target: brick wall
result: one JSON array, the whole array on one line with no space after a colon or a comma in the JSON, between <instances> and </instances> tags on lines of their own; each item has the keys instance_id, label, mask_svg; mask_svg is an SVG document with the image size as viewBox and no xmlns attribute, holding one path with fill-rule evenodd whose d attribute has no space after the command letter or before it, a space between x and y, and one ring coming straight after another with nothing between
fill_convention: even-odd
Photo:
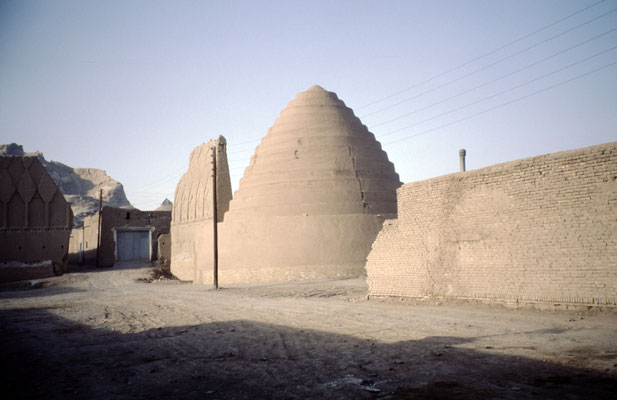
<instances>
[{"instance_id":1,"label":"brick wall","mask_svg":"<svg viewBox=\"0 0 617 400\"><path fill-rule=\"evenodd\" d=\"M369 293L373 295L416 297L427 296L490 299L513 301L548 301L593 304L617 304L617 142L587 148L524 159L475 170L407 184L398 189L398 219L386 221L372 248L367 261Z\"/></svg>"}]
</instances>

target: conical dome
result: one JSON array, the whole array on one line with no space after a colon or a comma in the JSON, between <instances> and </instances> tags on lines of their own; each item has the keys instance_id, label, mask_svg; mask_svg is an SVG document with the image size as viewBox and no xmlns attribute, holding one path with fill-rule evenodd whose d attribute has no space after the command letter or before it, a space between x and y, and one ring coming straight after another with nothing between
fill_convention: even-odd
<instances>
[{"instance_id":1,"label":"conical dome","mask_svg":"<svg viewBox=\"0 0 617 400\"><path fill-rule=\"evenodd\" d=\"M396 216L396 190L400 183L393 166L375 138L352 112L335 94L316 85L295 97L281 113L256 150L231 202L219 203L217 266L219 280L222 284L340 279L361 276L372 244L385 220ZM172 239L171 271L179 278L201 283L209 283L214 272L213 228L209 206L199 196L200 188L209 187L210 168L200 168L198 148L191 157L191 166L178 185L171 229ZM217 169L227 171L224 145L217 156Z\"/></svg>"},{"instance_id":2,"label":"conical dome","mask_svg":"<svg viewBox=\"0 0 617 400\"><path fill-rule=\"evenodd\" d=\"M399 178L387 156L375 138L347 106L335 94L315 85L295 97L280 114L254 153L231 203L229 211L224 218L233 220L264 216L375 214L396 214L396 189L400 184Z\"/></svg>"}]
</instances>

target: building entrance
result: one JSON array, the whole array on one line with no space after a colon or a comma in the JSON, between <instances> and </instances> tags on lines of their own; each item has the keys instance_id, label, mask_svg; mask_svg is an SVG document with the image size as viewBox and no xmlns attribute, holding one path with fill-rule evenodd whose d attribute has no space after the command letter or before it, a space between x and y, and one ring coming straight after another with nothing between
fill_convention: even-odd
<instances>
[{"instance_id":1,"label":"building entrance","mask_svg":"<svg viewBox=\"0 0 617 400\"><path fill-rule=\"evenodd\" d=\"M150 260L151 238L150 236L151 232L147 230L139 231L134 230L130 231L117 231L117 261L138 261L136 260L146 261Z\"/></svg>"}]
</instances>

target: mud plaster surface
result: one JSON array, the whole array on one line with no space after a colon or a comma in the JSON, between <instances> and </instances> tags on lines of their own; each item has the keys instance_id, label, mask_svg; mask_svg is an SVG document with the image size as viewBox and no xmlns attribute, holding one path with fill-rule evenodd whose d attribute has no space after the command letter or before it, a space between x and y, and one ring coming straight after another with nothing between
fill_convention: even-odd
<instances>
[{"instance_id":1,"label":"mud plaster surface","mask_svg":"<svg viewBox=\"0 0 617 400\"><path fill-rule=\"evenodd\" d=\"M72 399L188 398L211 399L276 398L331 398L338 399L391 398L611 398L617 390L617 315L613 312L542 311L475 304L437 304L433 302L403 302L366 298L367 287L362 279L318 283L228 287L218 291L173 280L151 280L153 268L132 263L107 270L87 270L41 281L0 285L0 392L11 398Z\"/></svg>"}]
</instances>

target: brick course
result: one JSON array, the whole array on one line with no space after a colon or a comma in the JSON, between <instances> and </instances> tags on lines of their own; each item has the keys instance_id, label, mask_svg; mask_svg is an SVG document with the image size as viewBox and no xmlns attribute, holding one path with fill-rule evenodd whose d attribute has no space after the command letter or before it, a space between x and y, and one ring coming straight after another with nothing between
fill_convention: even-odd
<instances>
[{"instance_id":1,"label":"brick course","mask_svg":"<svg viewBox=\"0 0 617 400\"><path fill-rule=\"evenodd\" d=\"M587 148L523 159L472 171L452 174L404 185L397 191L398 219L386 221L372 248L367 261L369 293L374 296L445 297L487 299L510 301L544 301L591 304L617 304L617 142Z\"/></svg>"}]
</instances>

